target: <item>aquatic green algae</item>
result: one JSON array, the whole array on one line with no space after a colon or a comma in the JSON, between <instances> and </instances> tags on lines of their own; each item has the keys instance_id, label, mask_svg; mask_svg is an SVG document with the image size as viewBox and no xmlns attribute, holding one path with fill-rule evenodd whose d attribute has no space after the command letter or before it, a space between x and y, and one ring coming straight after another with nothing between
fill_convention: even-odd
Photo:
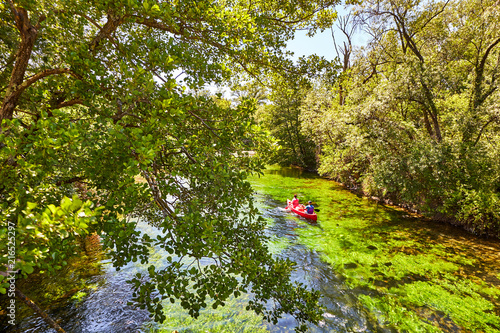
<instances>
[{"instance_id":1,"label":"aquatic green algae","mask_svg":"<svg viewBox=\"0 0 500 333\"><path fill-rule=\"evenodd\" d=\"M268 249L270 253L274 254L278 254L282 252L286 249L291 245L291 241L287 238L274 236L271 236L268 241L267 244Z\"/></svg>"},{"instance_id":2,"label":"aquatic green algae","mask_svg":"<svg viewBox=\"0 0 500 333\"><path fill-rule=\"evenodd\" d=\"M358 299L381 325L394 328L400 331L418 332L449 331L464 330L478 332L500 332L500 283L498 272L500 268L498 244L483 246L482 240L443 225L416 218L401 210L382 205L349 192L336 183L296 169L269 167L264 176L249 178L257 191L284 203L296 193L302 203L312 200L319 210L317 227L297 228L298 242L320 252L322 259L332 266L336 274L340 274L349 288L365 288L368 292Z\"/></svg>"},{"instance_id":3,"label":"aquatic green algae","mask_svg":"<svg viewBox=\"0 0 500 333\"><path fill-rule=\"evenodd\" d=\"M245 306L248 301L248 296L236 299L232 298L227 301L224 307L218 307L216 310L212 309L211 303L208 303L206 308L200 311L200 315L198 319L191 318L182 307L178 303L172 304L169 302L163 302L164 310L167 315L166 321L161 324L153 323L149 323L145 325L146 332L155 333L187 332L192 333L210 332L231 333L259 333L268 332L267 328L264 324L261 316L256 315L254 312L245 310Z\"/></svg>"}]
</instances>

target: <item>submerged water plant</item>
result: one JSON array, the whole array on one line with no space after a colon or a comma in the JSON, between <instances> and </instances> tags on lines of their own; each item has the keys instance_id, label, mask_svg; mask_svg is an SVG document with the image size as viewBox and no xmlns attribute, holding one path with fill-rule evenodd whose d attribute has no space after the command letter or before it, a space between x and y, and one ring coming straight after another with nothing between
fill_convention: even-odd
<instances>
[{"instance_id":1,"label":"submerged water plant","mask_svg":"<svg viewBox=\"0 0 500 333\"><path fill-rule=\"evenodd\" d=\"M332 267L335 273L340 275L348 288L366 290L358 295L358 300L371 314L372 318L384 327L391 327L401 331L424 332L452 331L464 329L469 331L500 332L500 312L499 299L500 291L498 245L491 242L484 245L485 241L451 227L416 217L395 207L390 207L374 202L343 189L336 183L296 169L285 169L282 173L278 167L271 167L262 178L252 178L253 184L258 184L258 191L282 202L294 193L298 193L301 200L313 200L320 211L318 219L318 227L300 228L296 230L298 237L297 242L319 252L322 259Z\"/></svg>"}]
</instances>

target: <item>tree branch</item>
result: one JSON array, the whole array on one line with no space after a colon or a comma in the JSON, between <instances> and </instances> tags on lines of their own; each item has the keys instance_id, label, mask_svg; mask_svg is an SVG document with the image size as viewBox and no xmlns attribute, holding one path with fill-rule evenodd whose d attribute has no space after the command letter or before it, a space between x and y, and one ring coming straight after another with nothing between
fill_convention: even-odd
<instances>
[{"instance_id":1,"label":"tree branch","mask_svg":"<svg viewBox=\"0 0 500 333\"><path fill-rule=\"evenodd\" d=\"M482 127L473 145L474 146L476 146L480 139L485 128L491 123L496 120L498 120L498 116L492 116Z\"/></svg>"},{"instance_id":2,"label":"tree branch","mask_svg":"<svg viewBox=\"0 0 500 333\"><path fill-rule=\"evenodd\" d=\"M201 121L203 125L213 133L216 137L220 139L220 136L216 133L215 132L216 129L213 128L206 123L204 119L203 119L197 115L193 113L194 112L188 110L189 115L190 114Z\"/></svg>"},{"instance_id":3,"label":"tree branch","mask_svg":"<svg viewBox=\"0 0 500 333\"><path fill-rule=\"evenodd\" d=\"M500 36L487 48L480 62L478 67L476 67L476 76L474 84L474 99L473 103L474 109L476 108L484 102L484 100L496 90L496 87L492 87L489 91L482 95L481 94L481 88L484 71L487 59L492 50L496 46L500 43Z\"/></svg>"},{"instance_id":4,"label":"tree branch","mask_svg":"<svg viewBox=\"0 0 500 333\"><path fill-rule=\"evenodd\" d=\"M85 179L86 178L77 176L64 180L60 180L55 183L57 184L55 185L60 186L64 184L70 184L75 182L79 182Z\"/></svg>"},{"instance_id":5,"label":"tree branch","mask_svg":"<svg viewBox=\"0 0 500 333\"><path fill-rule=\"evenodd\" d=\"M59 103L54 107L51 109L59 109L64 107L71 106L79 104L83 105L83 100L78 98L74 99L71 100L67 101L66 101Z\"/></svg>"},{"instance_id":6,"label":"tree branch","mask_svg":"<svg viewBox=\"0 0 500 333\"><path fill-rule=\"evenodd\" d=\"M89 47L92 52L93 52L98 48L100 44L104 39L109 37L125 20L125 16L122 17L116 16L114 14L111 10L108 14L106 24L101 28L99 32L94 38L91 43Z\"/></svg>"},{"instance_id":7,"label":"tree branch","mask_svg":"<svg viewBox=\"0 0 500 333\"><path fill-rule=\"evenodd\" d=\"M20 8L16 8L13 3L9 0L9 5L16 24L16 26L19 32L21 41L17 50L15 64L6 91L0 112L0 124L3 119L11 119L13 115L13 111L17 106L20 93L15 91L19 85L23 82L25 73L30 60L34 44L36 40L38 32L37 28L32 25L29 19L27 10L21 7Z\"/></svg>"},{"instance_id":8,"label":"tree branch","mask_svg":"<svg viewBox=\"0 0 500 333\"><path fill-rule=\"evenodd\" d=\"M57 333L65 333L65 331L49 316L39 307L25 295L17 288L15 288L15 293L17 297L21 300L36 313L41 317L42 317L47 324L51 327L55 329Z\"/></svg>"},{"instance_id":9,"label":"tree branch","mask_svg":"<svg viewBox=\"0 0 500 333\"><path fill-rule=\"evenodd\" d=\"M25 81L21 84L17 86L13 92L15 94L19 94L23 92L23 91L34 83L41 79L51 75L54 75L68 73L80 79L80 77L69 69L65 68L60 68L58 69L47 69L40 72L32 76Z\"/></svg>"},{"instance_id":10,"label":"tree branch","mask_svg":"<svg viewBox=\"0 0 500 333\"><path fill-rule=\"evenodd\" d=\"M90 22L96 27L100 30L104 29L95 21L87 15L80 13L75 13L80 16L81 16L86 19Z\"/></svg>"},{"instance_id":11,"label":"tree branch","mask_svg":"<svg viewBox=\"0 0 500 333\"><path fill-rule=\"evenodd\" d=\"M433 15L425 22L422 24L421 29L425 28L431 21L444 11L446 6L447 6L450 1L451 0L447 0L443 5L442 8Z\"/></svg>"}]
</instances>

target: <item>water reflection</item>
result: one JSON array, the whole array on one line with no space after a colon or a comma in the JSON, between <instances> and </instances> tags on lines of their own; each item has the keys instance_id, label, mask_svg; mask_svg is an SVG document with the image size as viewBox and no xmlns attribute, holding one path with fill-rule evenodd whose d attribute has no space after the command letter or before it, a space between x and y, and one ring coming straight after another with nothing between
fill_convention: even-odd
<instances>
[{"instance_id":1,"label":"water reflection","mask_svg":"<svg viewBox=\"0 0 500 333\"><path fill-rule=\"evenodd\" d=\"M91 277L86 282L90 285L98 286L94 290L90 290L81 302L73 298L67 298L57 304L51 304L50 309L47 313L53 318L68 332L82 333L87 332L141 332L140 328L143 322L149 319L147 312L127 305L131 298L132 292L130 287L125 281L131 278L138 270L134 263L129 264L118 272L105 261L102 274ZM42 332L52 333L56 331L50 328L39 316L31 315L22 319L15 328L5 322L0 326L0 330L7 332L31 332L35 333ZM25 292L29 295L34 292L33 288ZM41 282L40 287L45 288L45 284ZM51 279L57 280L57 276Z\"/></svg>"},{"instance_id":2,"label":"water reflection","mask_svg":"<svg viewBox=\"0 0 500 333\"><path fill-rule=\"evenodd\" d=\"M318 178L318 176L313 173L304 170L299 168L286 167L280 168L282 167L271 167L265 171L266 174L270 174L279 175L282 177L300 178L311 179Z\"/></svg>"}]
</instances>

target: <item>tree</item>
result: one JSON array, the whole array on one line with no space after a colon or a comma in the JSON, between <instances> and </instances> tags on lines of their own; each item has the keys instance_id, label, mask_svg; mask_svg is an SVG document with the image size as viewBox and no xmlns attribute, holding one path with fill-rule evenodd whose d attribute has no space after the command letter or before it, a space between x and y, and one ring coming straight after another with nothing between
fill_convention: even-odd
<instances>
[{"instance_id":1,"label":"tree","mask_svg":"<svg viewBox=\"0 0 500 333\"><path fill-rule=\"evenodd\" d=\"M402 159L390 168L401 170L408 182L393 180L384 183L397 192L411 193L404 199L415 202L426 210L443 212L463 218L461 207L469 206L457 192L465 191L462 186L491 193L483 197L491 196L497 185L494 180L498 171L491 164L496 154L491 149L485 154L485 149L490 143L480 140L484 130L490 128L490 140L499 135L494 125L498 120L496 113L490 111L496 108L497 102L498 40L498 17L492 14L496 7L495 2L455 1L411 2L403 1L375 1L364 3L364 14L374 31L373 52L384 59L382 66L378 66L380 79L384 89L375 92L378 97L367 99L368 103L378 102L378 110L373 112L371 118L381 124L371 135L389 143L390 160L399 155ZM420 161L417 174L409 171ZM484 227L468 226L472 229L484 231ZM379 167L385 163L376 163ZM394 175L400 174L390 171Z\"/></svg>"},{"instance_id":2,"label":"tree","mask_svg":"<svg viewBox=\"0 0 500 333\"><path fill-rule=\"evenodd\" d=\"M281 149L271 158L271 162L286 166L293 165L313 170L316 166L316 150L313 141L301 132L302 125L301 116L301 106L308 88L308 84L304 82L300 83L289 81L285 78L277 76L273 78L272 88L272 92L269 97L271 103L265 105L261 105L256 116L257 121L263 128L267 129L272 136L277 139Z\"/></svg>"},{"instance_id":3,"label":"tree","mask_svg":"<svg viewBox=\"0 0 500 333\"><path fill-rule=\"evenodd\" d=\"M338 65L332 67L319 78L315 80L314 88L309 90L301 107L302 133L313 140L316 145L319 157L318 170L321 174L330 176L348 186L356 187L360 173L357 156L361 154L358 138L349 134L348 126L351 121L349 113L349 107L346 103L353 84L353 75L351 65L351 59L354 50L352 42L354 34L358 28L358 23L356 17L349 14L343 17L338 18L337 28L342 34L343 41L341 46L338 39L335 35L335 28L331 28L333 42L336 52Z\"/></svg>"},{"instance_id":4,"label":"tree","mask_svg":"<svg viewBox=\"0 0 500 333\"><path fill-rule=\"evenodd\" d=\"M440 121L439 100L443 98L440 93L445 90L457 95L468 90L468 118L464 123L470 124L463 129L463 142L473 140L478 137L470 132L483 127L477 123L472 124L488 99L496 91L497 63L495 48L500 42L495 32L499 23L497 18L493 13L495 4L472 1L462 2L446 1L418 2L396 1L368 1L363 4L365 21L370 27L379 47L376 51L387 55L386 59L394 64L402 64L411 75L408 82L412 86L404 90L408 101L415 104L416 109L421 110L423 122L429 135L439 142L443 139ZM497 119L493 116L486 119L483 123L490 124ZM463 85L463 81L470 81L472 86L468 88Z\"/></svg>"},{"instance_id":5,"label":"tree","mask_svg":"<svg viewBox=\"0 0 500 333\"><path fill-rule=\"evenodd\" d=\"M255 80L251 81L251 80L246 82L240 83L235 83L231 88L233 96L233 100L237 103L241 103L244 99L250 99L254 100L257 105L265 105L268 101L268 95L269 93L268 89Z\"/></svg>"},{"instance_id":6,"label":"tree","mask_svg":"<svg viewBox=\"0 0 500 333\"><path fill-rule=\"evenodd\" d=\"M340 76L338 80L338 97L339 105L344 105L345 103L347 93L345 90L346 81L349 80L351 64L351 58L353 50L353 45L352 40L354 35L358 28L359 23L353 15L349 14L338 19L337 27L343 35L344 39L341 45L337 45L337 40L335 36L335 31L333 27L331 27L331 33L337 56L341 64L342 68Z\"/></svg>"},{"instance_id":7,"label":"tree","mask_svg":"<svg viewBox=\"0 0 500 333\"><path fill-rule=\"evenodd\" d=\"M262 75L250 83L249 87L257 92L268 90L268 103L260 105L255 117L258 124L268 131L278 142L280 149L270 158L270 162L286 166L293 165L311 170L315 170L318 152L311 137L311 133L303 133L304 123L312 120L302 118L302 105L307 94L316 80L321 77L326 77L330 80L334 80L337 67L336 63L315 55L306 57L301 57L294 63L288 62L281 71Z\"/></svg>"},{"instance_id":8,"label":"tree","mask_svg":"<svg viewBox=\"0 0 500 333\"><path fill-rule=\"evenodd\" d=\"M0 112L0 219L4 227L0 233L3 255L0 265L9 267L7 246L8 225L16 230L16 258L11 268L26 277L35 270L48 270L75 253L74 243L78 237L93 232L100 233L117 269L131 260L147 261L149 246L160 246L172 254L171 261L164 270L150 266L148 278L138 276L133 282L137 301L153 313L155 320L163 320L162 299L177 299L195 318L209 295L215 300L214 306L223 305L228 296L251 290L255 298L248 306L274 322L283 313L292 313L301 322L318 320L317 294L289 281L292 262L271 258L263 242L263 225L252 202L252 191L244 177L249 173L258 172L263 167L259 160L241 156L241 152L250 148L270 150L266 137L249 120L254 109L252 103L245 102L233 107L203 96L187 93L186 86L194 90L209 82L219 83L229 78L235 69L254 76L285 64L283 48L296 27L322 28L329 25L334 17L331 8L337 1L290 2L286 1L181 1L165 2L128 0L83 2L74 0L46 2L7 0L1 4L1 60L2 104ZM153 239L135 230L135 224L123 218L134 213L141 214L164 232L164 236ZM179 70L185 75L181 86L175 79ZM197 265L202 258L211 259L212 265ZM264 304L275 299L276 307L268 310ZM139 174L146 182L136 182Z\"/></svg>"}]
</instances>

